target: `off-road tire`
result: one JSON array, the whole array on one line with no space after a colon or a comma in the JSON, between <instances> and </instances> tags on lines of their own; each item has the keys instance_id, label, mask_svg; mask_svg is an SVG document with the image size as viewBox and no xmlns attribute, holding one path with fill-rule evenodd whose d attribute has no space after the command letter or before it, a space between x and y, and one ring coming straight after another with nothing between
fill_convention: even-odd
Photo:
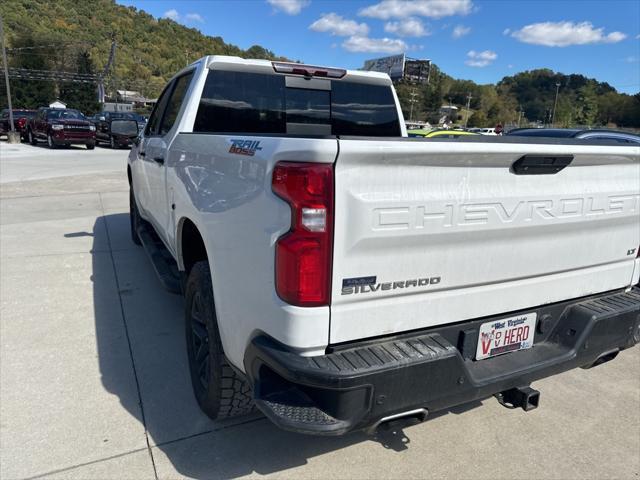
<instances>
[{"instance_id":1,"label":"off-road tire","mask_svg":"<svg viewBox=\"0 0 640 480\"><path fill-rule=\"evenodd\" d=\"M221 343L215 310L211 276L208 261L200 261L193 266L187 280L185 292L185 320L187 347L189 366L194 394L201 409L213 420L243 415L252 412L255 408L250 387L227 362Z\"/></svg>"},{"instance_id":2,"label":"off-road tire","mask_svg":"<svg viewBox=\"0 0 640 480\"><path fill-rule=\"evenodd\" d=\"M138 234L138 227L142 220L138 211L132 187L130 187L129 203L130 209L130 222L131 238L134 244L141 245L141 241Z\"/></svg>"},{"instance_id":3,"label":"off-road tire","mask_svg":"<svg viewBox=\"0 0 640 480\"><path fill-rule=\"evenodd\" d=\"M89 150L91 150L95 149L95 143L88 143L90 144L86 144L86 148Z\"/></svg>"}]
</instances>

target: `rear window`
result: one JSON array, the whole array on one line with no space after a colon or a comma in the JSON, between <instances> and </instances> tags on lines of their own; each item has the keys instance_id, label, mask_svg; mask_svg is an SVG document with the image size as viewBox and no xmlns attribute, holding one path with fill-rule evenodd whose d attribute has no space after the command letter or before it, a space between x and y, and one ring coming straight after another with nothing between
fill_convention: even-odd
<instances>
[{"instance_id":1,"label":"rear window","mask_svg":"<svg viewBox=\"0 0 640 480\"><path fill-rule=\"evenodd\" d=\"M332 82L332 107L333 129L336 135L367 136L397 136L401 134L397 111L391 88L387 86L362 84L345 82Z\"/></svg>"},{"instance_id":2,"label":"rear window","mask_svg":"<svg viewBox=\"0 0 640 480\"><path fill-rule=\"evenodd\" d=\"M331 90L321 90L286 87L284 75L276 75L242 72L233 72L213 70L208 75L194 125L194 132L223 133L280 134L295 132L293 126L302 124L310 126L318 125L317 134L326 134L330 129L332 135L373 136L400 136L400 125L391 87L342 81L332 81ZM304 130L312 133L313 129Z\"/></svg>"},{"instance_id":3,"label":"rear window","mask_svg":"<svg viewBox=\"0 0 640 480\"><path fill-rule=\"evenodd\" d=\"M286 119L288 123L319 124L327 125L331 123L331 92L326 90L312 90L306 89L288 88L286 91Z\"/></svg>"},{"instance_id":4,"label":"rear window","mask_svg":"<svg viewBox=\"0 0 640 480\"><path fill-rule=\"evenodd\" d=\"M138 126L136 121L132 120L126 120L114 120L111 124L111 132L116 134L127 135L131 136L138 134Z\"/></svg>"}]
</instances>

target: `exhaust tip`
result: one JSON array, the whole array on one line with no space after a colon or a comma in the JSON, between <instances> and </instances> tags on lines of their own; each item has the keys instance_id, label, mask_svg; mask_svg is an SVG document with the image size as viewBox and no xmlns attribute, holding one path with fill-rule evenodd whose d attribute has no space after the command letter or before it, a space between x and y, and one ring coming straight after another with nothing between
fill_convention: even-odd
<instances>
[{"instance_id":1,"label":"exhaust tip","mask_svg":"<svg viewBox=\"0 0 640 480\"><path fill-rule=\"evenodd\" d=\"M385 417L379 420L365 431L370 434L374 434L378 427L384 424L397 420L404 419L413 418L417 419L422 422L427 418L428 414L428 410L424 408L416 409L399 413Z\"/></svg>"},{"instance_id":2,"label":"exhaust tip","mask_svg":"<svg viewBox=\"0 0 640 480\"><path fill-rule=\"evenodd\" d=\"M580 368L584 369L589 369L601 365L610 361L616 358L620 351L618 348L614 350L609 352L604 353L597 358L594 362Z\"/></svg>"}]
</instances>

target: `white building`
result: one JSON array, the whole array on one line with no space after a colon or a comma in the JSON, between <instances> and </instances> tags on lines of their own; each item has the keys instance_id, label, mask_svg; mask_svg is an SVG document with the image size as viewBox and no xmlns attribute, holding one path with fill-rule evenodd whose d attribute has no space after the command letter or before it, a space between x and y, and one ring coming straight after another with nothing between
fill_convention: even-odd
<instances>
[{"instance_id":1,"label":"white building","mask_svg":"<svg viewBox=\"0 0 640 480\"><path fill-rule=\"evenodd\" d=\"M105 102L103 105L103 110L109 112L133 112L134 103L125 103Z\"/></svg>"},{"instance_id":2,"label":"white building","mask_svg":"<svg viewBox=\"0 0 640 480\"><path fill-rule=\"evenodd\" d=\"M144 104L147 100L141 93L137 91L121 90L117 90L116 92L118 100L124 102L122 103L127 103L131 102L140 104Z\"/></svg>"},{"instance_id":3,"label":"white building","mask_svg":"<svg viewBox=\"0 0 640 480\"><path fill-rule=\"evenodd\" d=\"M49 108L64 109L68 108L67 107L67 105L59 100L57 98L55 101L49 104Z\"/></svg>"},{"instance_id":4,"label":"white building","mask_svg":"<svg viewBox=\"0 0 640 480\"><path fill-rule=\"evenodd\" d=\"M459 110L457 106L451 105L442 105L440 108L440 114L449 116L451 118L456 118L457 115Z\"/></svg>"}]
</instances>

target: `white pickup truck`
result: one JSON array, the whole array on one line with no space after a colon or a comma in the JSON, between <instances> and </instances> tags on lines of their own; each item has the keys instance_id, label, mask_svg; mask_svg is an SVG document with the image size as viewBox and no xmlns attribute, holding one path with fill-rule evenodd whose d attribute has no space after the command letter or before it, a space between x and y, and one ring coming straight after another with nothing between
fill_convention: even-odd
<instances>
[{"instance_id":1,"label":"white pickup truck","mask_svg":"<svg viewBox=\"0 0 640 480\"><path fill-rule=\"evenodd\" d=\"M185 295L186 340L194 392L200 406L212 418L241 414L257 407L279 427L301 432L332 435L374 427L391 419L415 416L495 395L506 407L536 408L540 396L530 382L577 367L590 367L614 358L618 352L640 342L640 150L637 146L569 139L474 137L452 140L407 138L399 102L387 74L210 55L179 72L164 89L145 129L131 151L128 164L133 242L143 244L166 288Z\"/></svg>"}]
</instances>

